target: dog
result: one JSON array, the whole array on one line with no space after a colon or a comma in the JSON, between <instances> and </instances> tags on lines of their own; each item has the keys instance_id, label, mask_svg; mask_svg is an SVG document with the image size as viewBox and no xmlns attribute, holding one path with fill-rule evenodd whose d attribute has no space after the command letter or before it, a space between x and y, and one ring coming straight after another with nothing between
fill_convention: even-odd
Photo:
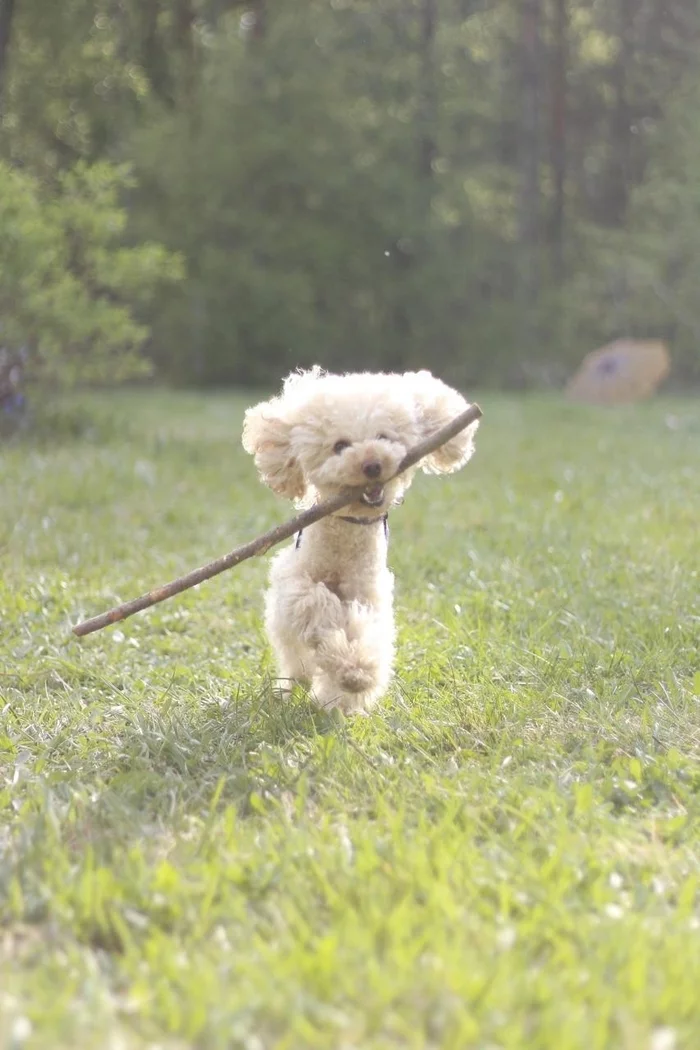
<instances>
[{"instance_id":1,"label":"dog","mask_svg":"<svg viewBox=\"0 0 700 1050\"><path fill-rule=\"evenodd\" d=\"M312 700L322 709L339 709L345 714L367 714L385 692L392 677L395 646L392 575L387 566L388 510L402 501L419 467L428 473L445 474L463 467L473 454L476 422L401 475L393 476L408 450L468 408L468 402L456 391L428 372L331 374L317 366L288 376L280 395L246 410L242 445L253 457L262 481L279 495L308 507L351 486L365 486L360 500L311 525L272 560L264 621L277 660L280 692L285 696L297 681L310 688Z\"/></svg>"}]
</instances>

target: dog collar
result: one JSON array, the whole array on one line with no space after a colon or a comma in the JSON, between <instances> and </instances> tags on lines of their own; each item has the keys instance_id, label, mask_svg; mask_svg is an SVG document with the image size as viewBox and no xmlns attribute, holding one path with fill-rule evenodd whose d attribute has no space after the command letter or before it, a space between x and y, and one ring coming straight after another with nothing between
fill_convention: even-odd
<instances>
[{"instance_id":1,"label":"dog collar","mask_svg":"<svg viewBox=\"0 0 700 1050\"><path fill-rule=\"evenodd\" d=\"M367 518L350 516L336 515L342 520L350 523L364 526L374 524L381 521L387 524L388 514L384 514L374 518Z\"/></svg>"},{"instance_id":2,"label":"dog collar","mask_svg":"<svg viewBox=\"0 0 700 1050\"><path fill-rule=\"evenodd\" d=\"M388 512L375 518L364 518L358 517L337 515L339 519L349 523L364 526L376 524L382 521L384 528L384 533L388 543L389 536L388 521ZM299 549L301 542L303 530L300 530L296 536L295 549Z\"/></svg>"}]
</instances>

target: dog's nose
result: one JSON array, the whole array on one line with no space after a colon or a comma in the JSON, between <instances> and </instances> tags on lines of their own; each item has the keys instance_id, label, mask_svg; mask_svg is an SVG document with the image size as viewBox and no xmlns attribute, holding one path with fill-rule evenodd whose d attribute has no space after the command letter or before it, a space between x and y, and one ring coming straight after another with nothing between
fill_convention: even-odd
<instances>
[{"instance_id":1,"label":"dog's nose","mask_svg":"<svg viewBox=\"0 0 700 1050\"><path fill-rule=\"evenodd\" d=\"M381 464L376 461L370 461L363 464L363 473L370 478L377 478L381 472Z\"/></svg>"}]
</instances>

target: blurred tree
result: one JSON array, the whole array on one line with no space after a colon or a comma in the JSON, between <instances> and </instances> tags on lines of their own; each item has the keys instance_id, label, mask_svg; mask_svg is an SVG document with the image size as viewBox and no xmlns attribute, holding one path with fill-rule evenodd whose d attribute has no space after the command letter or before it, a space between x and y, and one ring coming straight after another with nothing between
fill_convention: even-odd
<instances>
[{"instance_id":1,"label":"blurred tree","mask_svg":"<svg viewBox=\"0 0 700 1050\"><path fill-rule=\"evenodd\" d=\"M303 6L252 0L4 0L0 0L1 155L14 167L40 180L42 196L62 195L63 178L79 164L130 163L137 181L114 189L129 221L120 235L124 249L160 242L185 259L185 278L175 293L166 281L136 311L153 328L148 350L164 375L195 382L266 382L292 366L318 360L332 367L411 367L428 361L456 383L555 379L584 348L646 325L683 337L672 309L687 309L690 242L668 236L659 197L699 178L683 101L700 81L698 0L312 0ZM643 260L669 294L642 300L633 287ZM687 194L681 208L689 238L694 205ZM686 376L697 368L697 354L682 357Z\"/></svg>"},{"instance_id":2,"label":"blurred tree","mask_svg":"<svg viewBox=\"0 0 700 1050\"><path fill-rule=\"evenodd\" d=\"M9 47L11 35L15 4L15 0L0 0L0 97L1 99L5 81L6 67L9 54Z\"/></svg>"},{"instance_id":3,"label":"blurred tree","mask_svg":"<svg viewBox=\"0 0 700 1050\"><path fill-rule=\"evenodd\" d=\"M548 239L551 249L551 270L553 282L560 284L566 275L564 246L567 168L567 148L568 94L567 71L569 63L569 9L568 0L553 0L553 21L550 66L550 146L549 150L552 184L552 197L548 233Z\"/></svg>"},{"instance_id":4,"label":"blurred tree","mask_svg":"<svg viewBox=\"0 0 700 1050\"><path fill-rule=\"evenodd\" d=\"M519 79L519 90L521 101L518 135L518 192L517 196L518 224L518 289L524 322L523 331L526 352L530 352L537 338L537 332L534 326L534 310L539 294L540 276L541 210L541 163L542 55L541 0L521 0L520 8Z\"/></svg>"},{"instance_id":5,"label":"blurred tree","mask_svg":"<svg viewBox=\"0 0 700 1050\"><path fill-rule=\"evenodd\" d=\"M134 307L147 306L159 284L179 277L179 262L158 245L143 244L135 248L121 247L119 238L127 217L116 201L119 190L129 183L125 171L103 163L90 167L80 164L58 178L57 190L49 194L37 180L0 162L0 321L3 346L27 349L26 372L57 387L83 382L113 382L148 372L148 362L139 352L149 331L135 316Z\"/></svg>"}]
</instances>

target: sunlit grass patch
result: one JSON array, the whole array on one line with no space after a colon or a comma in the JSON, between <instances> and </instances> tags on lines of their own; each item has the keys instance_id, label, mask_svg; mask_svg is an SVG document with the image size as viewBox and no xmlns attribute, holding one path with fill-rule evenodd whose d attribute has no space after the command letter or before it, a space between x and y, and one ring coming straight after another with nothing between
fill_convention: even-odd
<instances>
[{"instance_id":1,"label":"sunlit grass patch","mask_svg":"<svg viewBox=\"0 0 700 1050\"><path fill-rule=\"evenodd\" d=\"M270 694L271 657L259 622L266 562L257 560L80 643L70 636L71 623L206 561L287 516L290 509L262 489L239 445L243 398L161 394L85 399L86 416L110 421L83 438L11 445L0 452L0 1042L41 1046L362 1047L597 1048L696 1047L700 1038L699 775L700 408L691 400L675 403L671 429L663 401L616 414L566 406L554 399L479 398L485 413L474 464L450 479L421 478L392 520L390 557L396 574L400 645L396 681L372 718L337 722L313 710L301 693L281 707Z\"/></svg>"}]
</instances>

